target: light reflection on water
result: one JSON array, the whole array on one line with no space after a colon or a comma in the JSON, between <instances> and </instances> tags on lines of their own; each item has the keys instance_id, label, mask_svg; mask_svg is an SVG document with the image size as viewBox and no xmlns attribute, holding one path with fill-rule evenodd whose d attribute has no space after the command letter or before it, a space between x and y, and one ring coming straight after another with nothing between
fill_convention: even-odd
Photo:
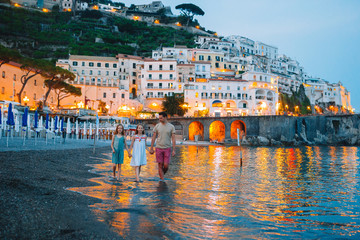
<instances>
[{"instance_id":1,"label":"light reflection on water","mask_svg":"<svg viewBox=\"0 0 360 240\"><path fill-rule=\"evenodd\" d=\"M283 239L318 238L324 239L341 237L355 239L360 237L360 199L359 195L360 185L358 147L305 147L293 148L243 147L243 167L239 162L239 147L210 146L206 147L188 146L178 146L177 156L173 158L165 183L159 182L154 155L148 155L148 164L142 171L143 182L135 184L134 170L129 166L130 159L126 158L122 173L123 182L110 182L106 176L111 174L111 154L104 155L105 164L95 166L94 172L101 174L101 177L94 179L100 186L70 189L94 197L99 198L104 201L91 206L100 221L104 221L111 226L113 230L126 239L160 239L226 239L231 238L254 239Z\"/></svg>"}]
</instances>

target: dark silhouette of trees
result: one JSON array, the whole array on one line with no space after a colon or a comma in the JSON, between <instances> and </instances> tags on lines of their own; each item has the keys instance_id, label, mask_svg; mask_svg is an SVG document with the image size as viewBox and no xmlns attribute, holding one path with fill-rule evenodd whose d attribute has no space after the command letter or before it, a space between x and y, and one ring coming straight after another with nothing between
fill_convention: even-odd
<instances>
[{"instance_id":1,"label":"dark silhouette of trees","mask_svg":"<svg viewBox=\"0 0 360 240\"><path fill-rule=\"evenodd\" d=\"M181 15L187 18L187 27L189 24L189 22L192 22L195 15L198 15L203 16L205 13L201 8L196 5L189 3L184 3L186 4L181 4L176 6L175 9L176 9L180 10Z\"/></svg>"}]
</instances>

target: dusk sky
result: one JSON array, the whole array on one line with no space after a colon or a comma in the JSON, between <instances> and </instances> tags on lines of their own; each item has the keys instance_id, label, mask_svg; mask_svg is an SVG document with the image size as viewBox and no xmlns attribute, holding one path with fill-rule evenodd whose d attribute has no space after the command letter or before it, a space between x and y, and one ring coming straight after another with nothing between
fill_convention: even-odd
<instances>
[{"instance_id":1,"label":"dusk sky","mask_svg":"<svg viewBox=\"0 0 360 240\"><path fill-rule=\"evenodd\" d=\"M174 14L179 14L179 11L175 10L175 6L182 3L192 3L200 7L205 12L205 16L195 16L200 24L209 30L216 31L220 36L239 35L274 46L278 47L280 54L284 54L298 61L310 76L319 77L331 83L341 82L351 93L351 103L357 113L360 113L360 50L359 46L360 42L360 0L354 0L255 0L251 1L231 0L224 0L220 1L210 0L184 1L178 0L162 0L164 6L170 6ZM137 1L120 1L129 6L133 4L148 4L152 1L135 0Z\"/></svg>"}]
</instances>

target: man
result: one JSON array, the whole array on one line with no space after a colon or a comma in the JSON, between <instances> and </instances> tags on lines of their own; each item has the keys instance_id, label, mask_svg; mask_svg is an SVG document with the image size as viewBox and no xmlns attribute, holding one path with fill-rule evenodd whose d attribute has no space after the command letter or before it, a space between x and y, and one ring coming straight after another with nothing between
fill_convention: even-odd
<instances>
[{"instance_id":1,"label":"man","mask_svg":"<svg viewBox=\"0 0 360 240\"><path fill-rule=\"evenodd\" d=\"M156 156L156 160L158 164L158 168L159 176L162 182L164 180L164 176L168 170L169 165L171 156L175 156L175 143L176 145L175 136L175 127L167 121L167 115L164 111L159 114L159 123L154 127L153 131L153 135L151 143L150 152L152 155L154 152L153 147L156 139L156 150L155 148Z\"/></svg>"}]
</instances>

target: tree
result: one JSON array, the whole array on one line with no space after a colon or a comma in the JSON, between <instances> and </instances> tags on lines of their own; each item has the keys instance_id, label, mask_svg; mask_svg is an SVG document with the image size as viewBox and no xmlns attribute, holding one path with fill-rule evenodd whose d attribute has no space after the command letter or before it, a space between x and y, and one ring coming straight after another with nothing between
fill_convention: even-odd
<instances>
[{"instance_id":1,"label":"tree","mask_svg":"<svg viewBox=\"0 0 360 240\"><path fill-rule=\"evenodd\" d=\"M45 84L48 88L44 98L44 106L46 106L46 102L49 95L52 89L57 89L64 84L62 83L66 81L70 82L74 81L75 77L75 75L69 71L60 67L56 66L54 66L50 69L42 74L42 76L46 78L45 83Z\"/></svg>"},{"instance_id":2,"label":"tree","mask_svg":"<svg viewBox=\"0 0 360 240\"><path fill-rule=\"evenodd\" d=\"M21 56L18 51L7 48L1 45L0 46L0 67L4 64L9 62L12 61L18 61L21 57Z\"/></svg>"},{"instance_id":3,"label":"tree","mask_svg":"<svg viewBox=\"0 0 360 240\"><path fill-rule=\"evenodd\" d=\"M38 75L44 73L42 72L47 71L51 68L52 64L52 63L46 60L43 60L26 58L21 60L22 64L20 68L21 69L22 69L24 73L21 77L20 80L22 84L22 86L18 94L18 102L21 103L22 92L23 92L26 85L30 79Z\"/></svg>"},{"instance_id":4,"label":"tree","mask_svg":"<svg viewBox=\"0 0 360 240\"><path fill-rule=\"evenodd\" d=\"M183 94L176 94L169 96L165 95L165 99L162 103L162 106L163 110L172 116L175 115L182 116L186 113L188 109L184 107L185 103Z\"/></svg>"},{"instance_id":5,"label":"tree","mask_svg":"<svg viewBox=\"0 0 360 240\"><path fill-rule=\"evenodd\" d=\"M194 15L199 15L203 16L205 13L201 8L193 4L189 3L184 3L186 4L181 4L176 6L175 9L179 9L181 13L181 15L186 17L188 18L187 27L190 21L193 21Z\"/></svg>"},{"instance_id":6,"label":"tree","mask_svg":"<svg viewBox=\"0 0 360 240\"><path fill-rule=\"evenodd\" d=\"M57 106L59 109L60 105L60 101L63 99L72 95L76 96L80 96L82 95L81 90L81 88L78 88L68 83L63 81L64 82L60 82L53 87L54 90L57 97Z\"/></svg>"}]
</instances>

